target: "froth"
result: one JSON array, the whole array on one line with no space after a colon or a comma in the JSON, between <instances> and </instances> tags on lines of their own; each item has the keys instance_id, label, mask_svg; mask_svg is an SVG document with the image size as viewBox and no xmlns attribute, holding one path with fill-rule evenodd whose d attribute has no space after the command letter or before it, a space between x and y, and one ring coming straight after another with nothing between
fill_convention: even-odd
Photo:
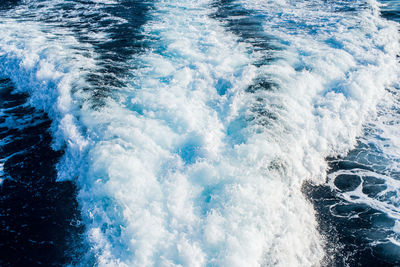
<instances>
[{"instance_id":1,"label":"froth","mask_svg":"<svg viewBox=\"0 0 400 267\"><path fill-rule=\"evenodd\" d=\"M128 89L121 92L125 108L110 103L110 109L103 109L93 121L99 123L92 129L101 139L89 153L89 173L82 182L86 187L80 194L84 208L92 219L88 226L91 237L104 265L180 265L201 266L208 264L235 266L257 266L262 264L293 265L308 265L319 262L322 256L322 248L311 206L304 199L300 190L301 180L295 179L295 170L287 156L284 143L287 139L271 140L270 132L258 131L259 126L250 122L248 109L255 99L244 91L263 70L254 67L245 44L238 43L237 39L208 17L207 5L200 3L182 2L177 7L167 1L157 4L150 23L144 27L146 35L155 37L149 40L151 52L134 59L132 64L142 63ZM111 208L104 209L104 197Z\"/></svg>"},{"instance_id":2,"label":"froth","mask_svg":"<svg viewBox=\"0 0 400 267\"><path fill-rule=\"evenodd\" d=\"M39 23L32 23L29 31L13 20L4 21L0 26L1 36L7 36L0 43L3 71L14 79L21 89L29 89L32 105L47 111L54 121L55 148L67 147L66 155L58 167L60 179L76 178L80 188L79 199L92 251L100 266L202 266L207 265L230 266L310 266L320 264L323 257L323 240L318 232L313 210L300 191L305 178L323 183L326 169L325 157L345 153L354 145L366 117L375 111L377 101L384 93L384 87L396 78L398 65L394 56L399 52L397 26L380 19L374 7L352 14L331 11L335 6L318 2L293 4L285 2L259 1L242 3L244 7L269 18L263 26L266 33L272 36L277 47L274 60L260 66L256 64L265 51L252 52L252 48L224 29L221 23L210 18L209 1L159 1L150 15L151 20L143 28L149 50L131 59L133 78L123 79L124 87L115 90L102 107L93 109L86 91L92 87L84 75L97 69L95 58L73 49L82 45L66 31L61 42L49 37ZM273 89L249 92L248 88L261 80L271 82ZM318 12L320 5L327 8ZM330 26L322 27L328 21Z\"/></svg>"}]
</instances>

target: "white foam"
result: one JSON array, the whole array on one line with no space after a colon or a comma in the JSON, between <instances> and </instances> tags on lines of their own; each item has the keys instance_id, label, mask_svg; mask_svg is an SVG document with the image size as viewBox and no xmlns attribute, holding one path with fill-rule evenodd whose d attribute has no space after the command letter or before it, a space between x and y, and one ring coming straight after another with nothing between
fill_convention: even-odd
<instances>
[{"instance_id":1,"label":"white foam","mask_svg":"<svg viewBox=\"0 0 400 267\"><path fill-rule=\"evenodd\" d=\"M372 171L360 169L353 169L351 170L341 170L333 173L329 175L329 183L332 188L339 190L334 183L334 181L337 176L345 174L350 175L356 175L360 177L362 182L360 184L357 188L351 191L345 192L340 193L341 197L349 202L354 203L361 204L365 204L375 209L383 212L398 221L400 218L400 213L398 209L398 202L400 195L400 181L394 179L389 176L383 175ZM385 187L378 193L373 197L369 196L362 190L365 177L374 177L382 180ZM390 196L389 198L385 196ZM396 229L396 226L393 228Z\"/></svg>"},{"instance_id":2,"label":"white foam","mask_svg":"<svg viewBox=\"0 0 400 267\"><path fill-rule=\"evenodd\" d=\"M351 170L343 170L332 173L329 177L331 187L336 190L339 190L334 183L336 177L343 174L360 176L362 183L356 189L348 192L341 192L339 195L348 202L353 203L366 205L385 214L390 218L394 219L395 223L392 229L397 234L399 230L400 216L399 208L400 198L399 164L400 159L399 148L399 118L397 112L400 108L399 101L398 89L394 88L389 88L378 106L378 113L368 119L364 126L364 134L358 138L361 146L351 156L350 160L368 167L372 170L353 169ZM366 183L366 193L363 189L364 185L364 181L371 177L377 178L381 181L377 184L370 184ZM368 194L368 187L373 187L373 194ZM392 236L392 232L388 232L388 236ZM375 244L374 240L371 244Z\"/></svg>"},{"instance_id":3,"label":"white foam","mask_svg":"<svg viewBox=\"0 0 400 267\"><path fill-rule=\"evenodd\" d=\"M326 169L325 156L343 154L353 147L367 116L373 113L386 85L396 78L398 66L395 55L399 52L397 26L379 18L375 8L366 9L357 15L338 12L336 16L328 10L318 11L322 3L265 1L246 2L242 4L266 15L265 32L274 36L282 50L274 52L280 58L262 67L253 66L259 54L251 54L249 46L241 42L210 17L209 1L164 1L157 2L151 13L151 21L142 28L151 46L146 53L131 60L135 67L134 80L125 80L126 86L115 92L114 100L109 99L104 108L93 110L83 88L90 86L84 79L85 74L96 71L96 60L73 49L82 45L66 30L54 39L39 22L26 22L23 26L13 19L0 19L0 51L3 72L11 76L20 89L29 89L32 105L45 109L55 122L53 129L56 147L67 145L66 156L58 167L60 179L76 178L80 187L79 200L92 249L100 266L208 266L306 266L319 265L324 255L323 241L318 232L313 210L300 191L306 178L323 183ZM277 90L248 93L244 90L258 78L267 78L279 86ZM290 27L290 16L315 25L315 34ZM257 110L269 111L277 120L261 114ZM331 22L330 27L322 27L326 21Z\"/></svg>"}]
</instances>

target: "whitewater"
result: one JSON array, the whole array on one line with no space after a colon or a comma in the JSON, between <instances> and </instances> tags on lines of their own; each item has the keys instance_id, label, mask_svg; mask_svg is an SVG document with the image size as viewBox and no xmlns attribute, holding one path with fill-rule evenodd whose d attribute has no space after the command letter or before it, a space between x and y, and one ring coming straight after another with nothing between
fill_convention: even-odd
<instances>
[{"instance_id":1,"label":"whitewater","mask_svg":"<svg viewBox=\"0 0 400 267\"><path fill-rule=\"evenodd\" d=\"M114 14L111 9L130 2L115 0L68 1L26 1L13 8L2 10L0 18L0 74L15 83L15 92L29 94L27 105L45 112L51 120L52 149L64 153L56 165L58 182L72 180L77 186L84 240L76 266L322 266L328 263L327 247L329 241L320 230L314 207L304 193L304 183L326 184L333 190L341 190L335 178L344 174L370 178L372 170L338 170L327 175L330 166L326 158L345 157L363 142L387 157L381 162L368 160L359 163L384 168L375 174L386 187L380 198L366 194L358 187L339 195L348 202L362 203L386 214L395 221L383 239L395 246L400 246L399 179L397 169L400 158L398 137L399 83L399 24L381 17L382 4L372 0L344 1L292 1L288 0L216 1L144 1L143 22L137 23L134 34L119 40L133 45L107 42L116 36L110 29L127 30L131 21L124 17L131 8ZM4 158L0 160L1 181L6 180ZM2 126L11 127L13 122L5 120ZM92 21L81 21L86 18L96 18Z\"/></svg>"}]
</instances>

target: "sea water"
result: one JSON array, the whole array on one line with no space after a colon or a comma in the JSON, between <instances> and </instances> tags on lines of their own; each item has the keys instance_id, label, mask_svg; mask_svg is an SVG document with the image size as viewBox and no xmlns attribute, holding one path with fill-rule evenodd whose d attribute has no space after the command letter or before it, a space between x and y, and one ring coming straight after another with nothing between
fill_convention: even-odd
<instances>
[{"instance_id":1,"label":"sea water","mask_svg":"<svg viewBox=\"0 0 400 267\"><path fill-rule=\"evenodd\" d=\"M3 255L1 260L4 265L143 266L322 266L392 265L400 263L399 212L398 88L399 64L398 2L394 1L379 2L372 0L346 1L240 1L154 1L80 0L33 1L7 1L1 5L0 28L0 73L2 77L2 107L1 119L3 135L1 157ZM53 234L43 235L44 229Z\"/></svg>"}]
</instances>

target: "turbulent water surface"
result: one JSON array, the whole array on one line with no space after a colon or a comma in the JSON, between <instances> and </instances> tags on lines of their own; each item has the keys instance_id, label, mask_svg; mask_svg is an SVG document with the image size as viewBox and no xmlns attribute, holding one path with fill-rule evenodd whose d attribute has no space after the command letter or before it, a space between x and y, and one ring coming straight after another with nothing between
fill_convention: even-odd
<instances>
[{"instance_id":1,"label":"turbulent water surface","mask_svg":"<svg viewBox=\"0 0 400 267\"><path fill-rule=\"evenodd\" d=\"M0 266L395 266L400 264L400 95L399 42L400 2L396 0L299 0L180 0L141 1L135 0L3 0L0 7Z\"/></svg>"}]
</instances>

